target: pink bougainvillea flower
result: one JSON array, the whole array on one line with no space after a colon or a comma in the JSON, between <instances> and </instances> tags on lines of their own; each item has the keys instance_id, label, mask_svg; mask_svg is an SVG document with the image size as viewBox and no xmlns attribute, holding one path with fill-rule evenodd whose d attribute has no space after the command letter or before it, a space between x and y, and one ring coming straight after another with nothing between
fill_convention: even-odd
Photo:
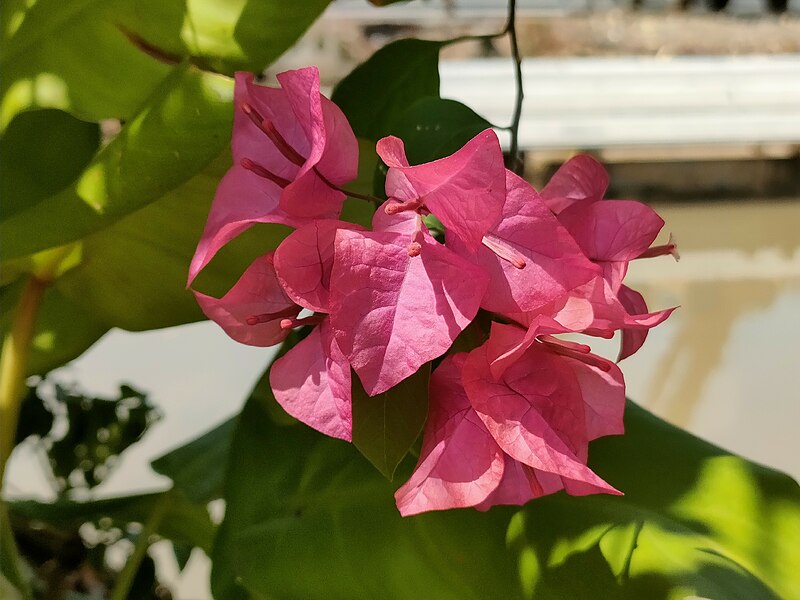
<instances>
[{"instance_id":1,"label":"pink bougainvillea flower","mask_svg":"<svg viewBox=\"0 0 800 600\"><path fill-rule=\"evenodd\" d=\"M461 382L461 370L467 354L448 356L432 373L429 386L430 409L423 436L423 442L418 463L410 479L396 491L395 497L400 513L405 516L427 511L475 506L485 500L498 486L502 478L505 464L504 454L471 406Z\"/></svg>"},{"instance_id":2,"label":"pink bougainvillea flower","mask_svg":"<svg viewBox=\"0 0 800 600\"><path fill-rule=\"evenodd\" d=\"M358 151L356 139L345 117L337 106L320 94L318 69L313 67L278 74L280 89L256 85L251 74L237 72L234 96L235 108L232 147L234 164L217 190L206 227L190 266L189 281L205 266L222 246L255 223L277 223L296 226L312 218L334 218L338 215L345 197L339 187L357 176Z\"/></svg>"},{"instance_id":3,"label":"pink bougainvillea flower","mask_svg":"<svg viewBox=\"0 0 800 600\"><path fill-rule=\"evenodd\" d=\"M384 230L365 232L339 229L335 237L335 256L330 283L331 319L337 342L359 377L367 393L373 395L383 392L417 371L422 365L446 352L456 337L475 317L489 279L484 271L435 241L419 223L419 215L398 221L400 230ZM410 227L416 228L416 252L410 252L407 232ZM381 227L381 218L376 218L374 225Z\"/></svg>"},{"instance_id":4,"label":"pink bougainvillea flower","mask_svg":"<svg viewBox=\"0 0 800 600\"><path fill-rule=\"evenodd\" d=\"M325 318L300 342L285 355L276 361L270 371L270 384L276 399L286 412L311 427L327 435L348 441L352 439L351 373L349 363L337 344L330 327L329 319Z\"/></svg>"},{"instance_id":5,"label":"pink bougainvillea flower","mask_svg":"<svg viewBox=\"0 0 800 600\"><path fill-rule=\"evenodd\" d=\"M513 446L509 435L497 439L476 410L464 387L463 376L467 355L463 353L447 357L431 376L429 417L425 427L419 461L411 477L395 494L398 510L405 516L436 510L471 507L483 510L502 504L522 505L532 499L564 489L574 495L618 492L601 480L585 466L585 458L579 459L569 448L577 443L585 449L590 439L623 432L621 410L614 414L597 413L587 403L584 410L570 416L565 411L574 410L591 395L605 397L603 405L620 404L619 381L613 380L611 389L604 389L604 380L591 374L566 370L559 373L567 378L552 385L543 382L538 392L540 396L532 400L526 394L537 382L514 381L514 387L506 386L499 396L488 398L490 404L501 411L506 404L513 405L517 396L544 420L548 419L547 428L559 441L554 444L543 434L533 451L525 450L526 460L520 461L505 452L503 446ZM550 471L531 467L530 462L546 465L558 463L559 467ZM559 385L572 393L572 402L562 406L566 394L559 393ZM526 378L542 375L528 372ZM568 370L573 360L566 359ZM624 391L620 401L624 407ZM539 452L543 458L532 457ZM519 420L510 423L513 428ZM563 456L565 446L568 456ZM543 389L548 396L541 396Z\"/></svg>"},{"instance_id":6,"label":"pink bougainvillea flower","mask_svg":"<svg viewBox=\"0 0 800 600\"><path fill-rule=\"evenodd\" d=\"M481 245L484 235L500 221L505 194L505 178L502 152L496 135L490 128L476 136L453 155L432 162L414 166L409 165L402 140L392 136L379 140L376 148L379 155L389 168L386 178L386 192L390 201L384 208L390 214L406 211L427 211L435 215L446 228L448 236L457 236L472 251Z\"/></svg>"},{"instance_id":7,"label":"pink bougainvillea flower","mask_svg":"<svg viewBox=\"0 0 800 600\"><path fill-rule=\"evenodd\" d=\"M601 268L609 290L602 290L602 294L592 293L595 302L601 301L601 296L610 302L605 308L598 306L606 322L620 321L615 316L621 308L630 318L628 323L616 325L623 330L619 361L637 351L644 342L649 326L641 325L651 319L645 301L639 293L622 285L630 260L670 254L677 258L677 249L671 238L667 245L651 247L664 223L652 208L639 202L627 200L603 200L609 179L605 169L591 157L582 155L573 158L562 166L543 190L542 195L560 222L578 243L586 256ZM593 330L608 333L608 328L599 325ZM666 318L671 311L660 311L661 319Z\"/></svg>"},{"instance_id":8,"label":"pink bougainvillea flower","mask_svg":"<svg viewBox=\"0 0 800 600\"><path fill-rule=\"evenodd\" d=\"M281 342L289 332L280 326L283 319L296 317L301 309L287 295L278 281L273 264L273 253L269 253L257 259L250 265L232 288L220 299L196 292L194 294L201 308L208 318L220 325L230 337L241 343L256 346L270 346Z\"/></svg>"},{"instance_id":9,"label":"pink bougainvillea flower","mask_svg":"<svg viewBox=\"0 0 800 600\"><path fill-rule=\"evenodd\" d=\"M482 308L491 312L508 313L534 310L560 297L597 276L601 271L589 261L571 236L555 217L530 185L512 172L506 170L506 196L501 220L488 234L483 246L473 252L457 239L447 239L448 246L461 255L478 264L490 274L490 284L481 304Z\"/></svg>"},{"instance_id":10,"label":"pink bougainvillea flower","mask_svg":"<svg viewBox=\"0 0 800 600\"><path fill-rule=\"evenodd\" d=\"M503 451L516 460L536 470L556 475L560 478L567 493L575 495L594 493L620 493L587 468L588 444L592 436L587 425L587 404L581 382L573 369L573 363L585 364L571 357L536 344L506 370L499 381L492 377L486 344L470 352L463 368L462 379L471 404ZM612 393L614 397L603 401L624 403L624 393L620 396L616 387L609 392L596 385L599 379L586 380L591 389L590 395Z\"/></svg>"},{"instance_id":11,"label":"pink bougainvillea flower","mask_svg":"<svg viewBox=\"0 0 800 600\"><path fill-rule=\"evenodd\" d=\"M560 167L541 191L541 197L554 214L558 214L565 209L575 203L592 202L601 200L604 196L609 184L609 177L602 165L593 158L587 155L579 155L570 159Z\"/></svg>"},{"instance_id":12,"label":"pink bougainvillea flower","mask_svg":"<svg viewBox=\"0 0 800 600\"><path fill-rule=\"evenodd\" d=\"M316 312L329 312L330 276L334 258L334 243L337 231L341 229L356 230L364 230L361 226L347 222L335 220L316 220L292 233L283 240L275 253L274 261L277 275L289 297L300 306Z\"/></svg>"}]
</instances>

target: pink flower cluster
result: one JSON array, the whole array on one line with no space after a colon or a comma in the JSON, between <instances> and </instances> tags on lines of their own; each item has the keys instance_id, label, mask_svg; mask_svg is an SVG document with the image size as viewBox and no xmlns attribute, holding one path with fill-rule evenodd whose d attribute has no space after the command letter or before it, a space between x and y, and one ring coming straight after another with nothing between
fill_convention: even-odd
<instances>
[{"instance_id":1,"label":"pink flower cluster","mask_svg":"<svg viewBox=\"0 0 800 600\"><path fill-rule=\"evenodd\" d=\"M340 187L357 177L358 142L341 110L320 94L318 70L309 68L279 74L280 89L255 85L250 75L236 75L233 166L221 182L190 270L190 282L222 246L256 222L280 223L296 229L272 252L256 260L221 300L195 292L203 311L233 338L245 344L268 346L281 342L295 326L312 325L311 333L272 365L270 381L275 397L288 413L324 434L349 441L352 437L351 378L354 371L369 396L389 390L427 363L444 357L431 375L429 412L419 461L411 478L395 494L403 516L441 509L516 504L563 489L570 494L619 493L587 467L588 442L601 436L623 433L624 378L616 364L591 353L589 347L555 336L575 332L608 338L621 329L621 359L640 348L649 329L667 318L671 310L649 313L641 295L622 284L630 260L674 252L674 246L650 247L664 223L654 211L639 202L603 199L609 179L601 166L587 155L568 160L540 193L506 168L495 132L484 130L451 156L429 163L410 166L401 140L391 136L378 141L377 152L388 167L385 203L376 210L370 230L338 219L346 195ZM473 321L480 309L491 315L492 325L485 342L468 353L448 353L456 337ZM445 228L445 243L436 240L422 219L433 214Z\"/></svg>"}]
</instances>

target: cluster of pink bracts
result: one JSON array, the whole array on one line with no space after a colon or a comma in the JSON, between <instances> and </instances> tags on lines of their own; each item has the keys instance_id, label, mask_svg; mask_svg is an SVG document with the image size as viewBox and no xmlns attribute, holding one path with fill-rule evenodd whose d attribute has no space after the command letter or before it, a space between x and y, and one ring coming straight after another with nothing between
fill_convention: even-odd
<instances>
[{"instance_id":1,"label":"cluster of pink bracts","mask_svg":"<svg viewBox=\"0 0 800 600\"><path fill-rule=\"evenodd\" d=\"M236 74L233 165L220 184L190 271L190 283L223 245L255 223L279 223L296 228L274 251L256 260L222 299L195 293L203 311L233 338L248 345L269 346L281 342L295 326L314 325L312 332L273 365L270 380L274 395L288 413L325 434L346 440L352 439L351 374L354 370L369 396L386 391L445 353L482 308L494 317L488 341L468 353L448 354L431 375L429 412L419 461L411 478L395 494L402 515L441 509L516 504L563 489L570 494L619 493L586 466L589 440L623 432L624 379L617 365L591 353L588 346L559 339L556 334L577 332L608 338L621 329L621 359L640 348L648 330L668 317L670 310L650 314L641 295L622 284L630 259L674 253L674 246L650 247L664 223L652 209L635 201L602 200L609 179L601 166L589 156L577 156L564 165L540 193L506 168L495 132L483 131L450 157L410 167L400 138L388 137L378 141L377 152L389 168L386 180L387 201L375 212L371 230L337 219L346 195L339 187L357 177L358 142L341 110L321 94L316 67L279 74L280 89L256 86L249 74ZM439 243L424 225L422 215L434 214L445 228L446 244Z\"/></svg>"}]
</instances>

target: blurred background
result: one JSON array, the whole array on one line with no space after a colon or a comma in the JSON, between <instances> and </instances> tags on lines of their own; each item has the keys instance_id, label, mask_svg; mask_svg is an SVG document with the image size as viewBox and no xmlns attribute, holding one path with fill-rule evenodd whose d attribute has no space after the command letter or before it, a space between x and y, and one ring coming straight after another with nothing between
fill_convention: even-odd
<instances>
[{"instance_id":1,"label":"blurred background","mask_svg":"<svg viewBox=\"0 0 800 600\"><path fill-rule=\"evenodd\" d=\"M641 290L653 310L680 305L669 321L652 331L644 349L623 363L630 397L666 419L732 451L800 478L800 448L795 431L800 420L800 177L800 1L756 0L702 1L519 0L518 7L525 90L520 137L528 179L540 186L562 161L577 152L591 152L607 164L612 182L609 197L638 199L653 205L666 221L664 241L671 231L680 246L681 262L665 257L634 263L629 276L630 285ZM237 413L272 352L235 344L210 322L136 334L113 330L80 358L53 374L53 380L77 383L90 394L113 395L124 380L147 392L162 415L140 442L123 455L119 465L95 491L98 496L156 489L167 482L150 470L149 461ZM271 72L317 63L328 89L383 44L402 37L441 39L500 31L506 17L506 0L419 0L378 9L361 0L336 0L296 47L280 59ZM460 100L493 123L505 126L510 120L514 96L513 72L506 40L462 42L445 48L440 67L443 97ZM53 494L33 443L18 448L9 467L7 491L12 497ZM208 599L207 561L197 550L179 580L166 551L157 565L179 599ZM615 356L616 341L591 341L598 353Z\"/></svg>"}]
</instances>

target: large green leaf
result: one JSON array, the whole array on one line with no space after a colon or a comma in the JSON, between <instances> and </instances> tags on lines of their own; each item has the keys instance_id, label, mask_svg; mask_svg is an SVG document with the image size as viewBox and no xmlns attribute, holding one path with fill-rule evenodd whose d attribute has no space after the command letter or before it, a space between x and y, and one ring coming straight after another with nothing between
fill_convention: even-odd
<instances>
[{"instance_id":1,"label":"large green leaf","mask_svg":"<svg viewBox=\"0 0 800 600\"><path fill-rule=\"evenodd\" d=\"M235 70L261 71L293 44L329 4L331 0L305 0L301 2L287 2L275 0L129 0L119 3L119 11L115 17L128 29L135 32L149 45L175 57L190 58L196 65L232 75Z\"/></svg>"},{"instance_id":2,"label":"large green leaf","mask_svg":"<svg viewBox=\"0 0 800 600\"><path fill-rule=\"evenodd\" d=\"M430 96L439 97L439 87L438 58L443 42L403 39L383 47L362 64L357 67L336 86L331 98L344 112L357 136L374 141L392 132L390 126L412 103L421 98Z\"/></svg>"},{"instance_id":3,"label":"large green leaf","mask_svg":"<svg viewBox=\"0 0 800 600\"><path fill-rule=\"evenodd\" d=\"M436 97L427 97L419 99L409 106L390 123L390 132L404 140L408 160L412 165L432 161L452 154L473 137L492 125L468 107L460 102Z\"/></svg>"},{"instance_id":4,"label":"large green leaf","mask_svg":"<svg viewBox=\"0 0 800 600\"><path fill-rule=\"evenodd\" d=\"M391 480L396 469L420 434L426 419L428 408L428 383L431 364L427 364L414 374L389 390L371 397L364 391L357 376L353 374L352 408L353 412L353 443L366 458L386 477Z\"/></svg>"},{"instance_id":5,"label":"large green leaf","mask_svg":"<svg viewBox=\"0 0 800 600\"><path fill-rule=\"evenodd\" d=\"M115 16L116 2L103 0L5 0L0 6L3 24L0 69L3 74L0 86L0 131L4 128L18 112L31 108L43 107L67 110L87 120L96 121L105 118L129 119L163 78L168 75L170 68L136 48L116 25Z\"/></svg>"},{"instance_id":6,"label":"large green leaf","mask_svg":"<svg viewBox=\"0 0 800 600\"><path fill-rule=\"evenodd\" d=\"M85 239L83 243L84 261L57 281L56 286L62 293L106 322L130 330L142 330L191 322L204 318L186 284L188 266L202 232L215 189L230 161L227 151L202 172L180 187L168 193L156 202ZM198 281L198 287L207 293L222 294L233 284L253 259L276 246L291 230L279 225L263 225L255 228L233 242L221 252L204 271Z\"/></svg>"},{"instance_id":7,"label":"large green leaf","mask_svg":"<svg viewBox=\"0 0 800 600\"><path fill-rule=\"evenodd\" d=\"M84 522L93 522L104 528L117 528L127 532L131 524L141 524L146 523L159 502L167 505L156 531L159 535L176 543L197 546L209 552L213 541L214 526L205 507L188 502L181 494L174 490L157 493L127 496L84 502L63 500L52 503L44 503L32 500L19 500L7 503L10 513L14 517L51 524L56 528L79 528Z\"/></svg>"},{"instance_id":8,"label":"large green leaf","mask_svg":"<svg viewBox=\"0 0 800 600\"><path fill-rule=\"evenodd\" d=\"M99 126L95 123L82 121L63 111L49 109L24 112L13 120L0 139L3 151L3 163L0 172L0 197L2 201L1 221L37 202L60 191L71 183L88 164L100 144Z\"/></svg>"},{"instance_id":9,"label":"large green leaf","mask_svg":"<svg viewBox=\"0 0 800 600\"><path fill-rule=\"evenodd\" d=\"M187 180L221 152L230 133L232 81L226 77L204 73L185 65L175 68L173 74L156 89L137 115L114 140L104 147L71 187L0 222L0 236L4 241L1 251L3 259L21 256L78 239L109 224L155 200Z\"/></svg>"},{"instance_id":10,"label":"large green leaf","mask_svg":"<svg viewBox=\"0 0 800 600\"><path fill-rule=\"evenodd\" d=\"M129 119L169 71L169 62L185 59L198 66L230 74L236 69L261 70L291 46L328 4L330 0L307 0L303 2L287 3L280 0L64 0L6 0L0 7L3 24L0 66L3 76L0 86L0 131L18 112L34 107L61 108L89 120L108 118Z\"/></svg>"},{"instance_id":11,"label":"large green leaf","mask_svg":"<svg viewBox=\"0 0 800 600\"><path fill-rule=\"evenodd\" d=\"M418 99L398 113L386 125L387 133L400 137L404 142L407 156L411 165L433 161L448 156L460 148L474 136L492 126L485 119L460 102L434 97L424 97ZM376 168L374 180L374 193L383 194L386 171L386 166L381 161Z\"/></svg>"},{"instance_id":12,"label":"large green leaf","mask_svg":"<svg viewBox=\"0 0 800 600\"><path fill-rule=\"evenodd\" d=\"M257 401L250 401L243 411L235 433L226 488L227 514L214 546L212 584L215 597L228 600L246 596L238 583L256 593L271 598L335 599L382 598L444 598L473 599L517 597L514 567L504 552L505 525L509 517L507 510L482 514L464 511L410 520L401 519L394 506L391 484L349 444L325 437L305 427L277 427Z\"/></svg>"},{"instance_id":13,"label":"large green leaf","mask_svg":"<svg viewBox=\"0 0 800 600\"><path fill-rule=\"evenodd\" d=\"M729 454L667 424L632 405L626 417L627 435L593 442L592 466L627 495L573 498L560 494L531 502L522 509L497 507L485 513L463 509L402 519L393 505L392 487L347 445L300 427L278 428L255 402L247 404L235 432L227 484L227 514L215 543L212 585L218 598L235 598L245 590L272 598L460 598L681 598L694 595L711 598L792 599L800 597L800 488L789 478Z\"/></svg>"}]
</instances>

